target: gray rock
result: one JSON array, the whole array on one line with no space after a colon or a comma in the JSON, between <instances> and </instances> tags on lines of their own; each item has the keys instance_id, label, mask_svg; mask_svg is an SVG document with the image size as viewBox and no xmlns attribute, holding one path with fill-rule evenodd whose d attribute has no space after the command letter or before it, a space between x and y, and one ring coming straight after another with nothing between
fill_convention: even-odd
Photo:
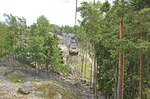
<instances>
[{"instance_id":1,"label":"gray rock","mask_svg":"<svg viewBox=\"0 0 150 99\"><path fill-rule=\"evenodd\" d=\"M76 88L80 88L81 87L79 83L76 83L74 84Z\"/></svg>"},{"instance_id":2,"label":"gray rock","mask_svg":"<svg viewBox=\"0 0 150 99\"><path fill-rule=\"evenodd\" d=\"M29 94L34 90L34 86L33 86L32 82L28 81L24 83L18 90L21 94Z\"/></svg>"},{"instance_id":3,"label":"gray rock","mask_svg":"<svg viewBox=\"0 0 150 99\"><path fill-rule=\"evenodd\" d=\"M56 99L62 99L62 95L60 94L59 93Z\"/></svg>"}]
</instances>

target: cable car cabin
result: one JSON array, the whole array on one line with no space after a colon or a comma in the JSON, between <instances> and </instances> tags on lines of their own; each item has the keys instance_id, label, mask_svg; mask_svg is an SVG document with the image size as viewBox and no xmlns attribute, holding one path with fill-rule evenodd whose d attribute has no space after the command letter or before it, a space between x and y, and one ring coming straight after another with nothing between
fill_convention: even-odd
<instances>
[{"instance_id":1,"label":"cable car cabin","mask_svg":"<svg viewBox=\"0 0 150 99\"><path fill-rule=\"evenodd\" d=\"M69 48L69 55L78 55L78 51L79 53L78 48L76 43L72 43Z\"/></svg>"}]
</instances>

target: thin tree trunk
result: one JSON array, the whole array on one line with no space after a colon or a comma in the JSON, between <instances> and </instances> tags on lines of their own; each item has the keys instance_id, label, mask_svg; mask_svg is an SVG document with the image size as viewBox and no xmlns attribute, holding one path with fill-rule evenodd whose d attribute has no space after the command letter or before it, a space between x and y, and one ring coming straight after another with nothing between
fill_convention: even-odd
<instances>
[{"instance_id":1,"label":"thin tree trunk","mask_svg":"<svg viewBox=\"0 0 150 99\"><path fill-rule=\"evenodd\" d=\"M123 60L122 73L122 95L121 99L124 99L124 84L125 86L124 79L124 75L125 77L124 72L125 72L124 68L125 58L124 60L125 54L123 52Z\"/></svg>"},{"instance_id":2,"label":"thin tree trunk","mask_svg":"<svg viewBox=\"0 0 150 99\"><path fill-rule=\"evenodd\" d=\"M37 73L37 66L36 61L34 65L35 65L35 72L34 79L36 79Z\"/></svg>"},{"instance_id":3,"label":"thin tree trunk","mask_svg":"<svg viewBox=\"0 0 150 99\"><path fill-rule=\"evenodd\" d=\"M84 72L86 78L86 71L87 65L87 61L85 59L85 63ZM85 50L85 55L87 54ZM86 57L87 56L85 56L85 57Z\"/></svg>"},{"instance_id":4,"label":"thin tree trunk","mask_svg":"<svg viewBox=\"0 0 150 99\"><path fill-rule=\"evenodd\" d=\"M96 79L97 75L97 71L96 60L96 53L95 42L93 40L93 44L94 54L94 80L93 84L94 90L94 99L97 99L97 87L96 89L97 85L96 87L97 83Z\"/></svg>"},{"instance_id":5,"label":"thin tree trunk","mask_svg":"<svg viewBox=\"0 0 150 99\"><path fill-rule=\"evenodd\" d=\"M85 59L86 57L85 64L85 77L88 77L86 76L87 70L86 72L87 68L87 57L88 51L85 51ZM88 50L88 43L86 43L86 47Z\"/></svg>"},{"instance_id":6,"label":"thin tree trunk","mask_svg":"<svg viewBox=\"0 0 150 99\"><path fill-rule=\"evenodd\" d=\"M0 49L1 49L0 52L0 57L2 57L2 46Z\"/></svg>"},{"instance_id":7,"label":"thin tree trunk","mask_svg":"<svg viewBox=\"0 0 150 99\"><path fill-rule=\"evenodd\" d=\"M143 99L143 53L141 48L140 53L140 99Z\"/></svg>"},{"instance_id":8,"label":"thin tree trunk","mask_svg":"<svg viewBox=\"0 0 150 99\"><path fill-rule=\"evenodd\" d=\"M91 60L91 64L90 77L90 86L92 89L92 82L93 78L92 80L93 76L93 61L94 57L93 59L93 54L92 52L91 58L92 62Z\"/></svg>"},{"instance_id":9,"label":"thin tree trunk","mask_svg":"<svg viewBox=\"0 0 150 99\"><path fill-rule=\"evenodd\" d=\"M84 50L82 48L82 55L83 53L81 61L82 61L81 73L82 71L84 74L84 68L83 70L84 66Z\"/></svg>"},{"instance_id":10,"label":"thin tree trunk","mask_svg":"<svg viewBox=\"0 0 150 99\"><path fill-rule=\"evenodd\" d=\"M91 65L90 78L90 86L92 89L92 75L93 75L92 71L93 67L92 69L93 65L93 60L91 64Z\"/></svg>"},{"instance_id":11,"label":"thin tree trunk","mask_svg":"<svg viewBox=\"0 0 150 99\"><path fill-rule=\"evenodd\" d=\"M140 51L140 99L143 99L143 52L141 48ZM140 39L143 40L143 36L141 31L140 34ZM142 16L140 20L141 26L143 23L143 21Z\"/></svg>"},{"instance_id":12,"label":"thin tree trunk","mask_svg":"<svg viewBox=\"0 0 150 99\"><path fill-rule=\"evenodd\" d=\"M117 83L118 71L118 61L116 64L116 72L114 76L115 76L115 80L116 82L115 81L114 93L114 99L117 99Z\"/></svg>"}]
</instances>

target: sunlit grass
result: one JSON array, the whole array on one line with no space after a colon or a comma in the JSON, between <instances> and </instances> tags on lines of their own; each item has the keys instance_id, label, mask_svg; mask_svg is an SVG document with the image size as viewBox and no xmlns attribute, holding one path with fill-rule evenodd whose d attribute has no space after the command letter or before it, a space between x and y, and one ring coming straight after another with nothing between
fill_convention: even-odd
<instances>
[{"instance_id":1,"label":"sunlit grass","mask_svg":"<svg viewBox=\"0 0 150 99\"><path fill-rule=\"evenodd\" d=\"M147 99L150 99L150 89L148 87L146 90Z\"/></svg>"},{"instance_id":2,"label":"sunlit grass","mask_svg":"<svg viewBox=\"0 0 150 99\"><path fill-rule=\"evenodd\" d=\"M90 80L91 74L91 64L89 60L87 59L89 58L84 58L83 68L83 72L85 77ZM82 63L78 63L77 65L81 70L82 68ZM92 81L93 79L93 72L92 74ZM79 57L83 58L80 56L79 56Z\"/></svg>"}]
</instances>

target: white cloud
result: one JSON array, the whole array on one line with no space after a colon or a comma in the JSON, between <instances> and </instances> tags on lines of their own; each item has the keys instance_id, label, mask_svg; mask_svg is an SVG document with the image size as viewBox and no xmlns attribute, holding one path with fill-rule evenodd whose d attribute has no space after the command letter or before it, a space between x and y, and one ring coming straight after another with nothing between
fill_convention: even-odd
<instances>
[{"instance_id":1,"label":"white cloud","mask_svg":"<svg viewBox=\"0 0 150 99\"><path fill-rule=\"evenodd\" d=\"M0 15L2 15L4 13L10 14L11 13L16 16L22 17L22 16L26 18L28 23L29 24L33 24L31 23L36 22L37 17L41 16L39 15L43 15L45 16L49 19L50 23L60 25L74 25L75 13L75 1L77 0L0 0ZM78 0L79 2L79 3L83 1L90 1L88 0Z\"/></svg>"}]
</instances>

